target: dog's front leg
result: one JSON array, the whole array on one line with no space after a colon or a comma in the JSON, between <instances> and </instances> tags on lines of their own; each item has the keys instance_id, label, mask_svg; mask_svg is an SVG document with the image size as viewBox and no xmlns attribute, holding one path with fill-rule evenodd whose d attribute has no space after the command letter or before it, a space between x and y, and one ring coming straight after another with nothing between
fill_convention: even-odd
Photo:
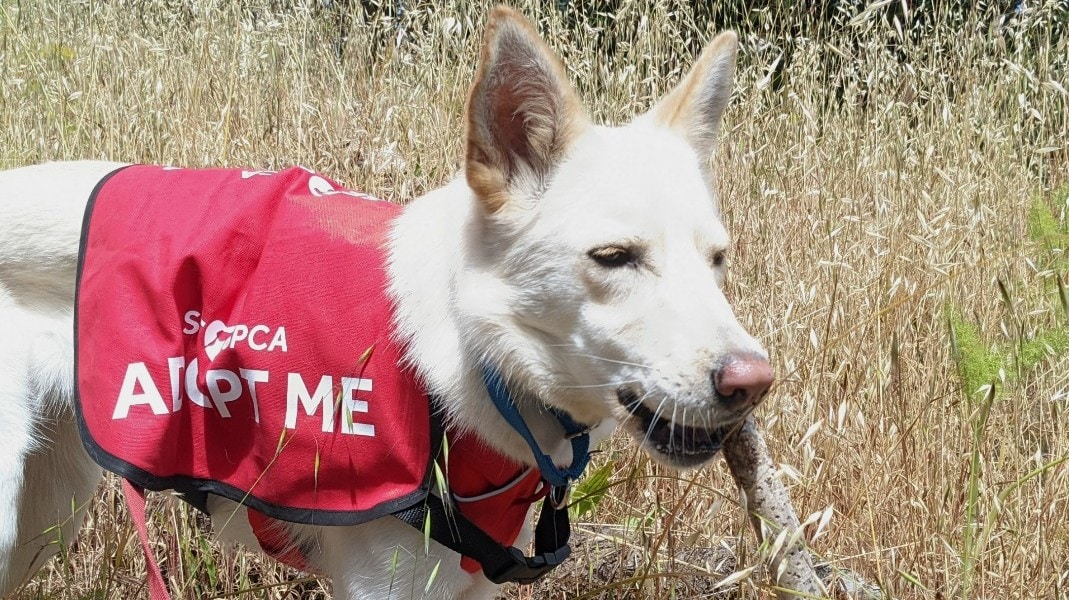
<instances>
[{"instance_id":1,"label":"dog's front leg","mask_svg":"<svg viewBox=\"0 0 1069 600\"><path fill-rule=\"evenodd\" d=\"M447 600L488 600L494 597L496 587L479 573L470 574L461 568L460 556L433 541L427 546L422 532L392 517L387 517L357 526L321 528L318 533L319 549L314 560L316 567L331 578L334 586L334 597L355 600L411 599L432 598Z\"/></svg>"},{"instance_id":2,"label":"dog's front leg","mask_svg":"<svg viewBox=\"0 0 1069 600\"><path fill-rule=\"evenodd\" d=\"M319 526L274 522L282 531L283 537L299 548L311 571L324 576L332 582L333 597L342 600L403 600L429 598L448 600L488 600L493 597L496 587L480 575L471 575L462 569L458 555L432 541L426 551L423 533L392 517L385 517L368 523L352 526ZM207 501L215 535L221 540L239 544L250 549L259 549L259 543L249 524L245 508L229 500L211 495Z\"/></svg>"}]
</instances>

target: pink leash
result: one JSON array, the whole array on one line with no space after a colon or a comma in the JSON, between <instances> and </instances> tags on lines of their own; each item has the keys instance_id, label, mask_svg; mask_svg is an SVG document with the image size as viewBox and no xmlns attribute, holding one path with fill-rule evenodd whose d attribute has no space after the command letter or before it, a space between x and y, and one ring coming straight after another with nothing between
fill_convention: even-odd
<instances>
[{"instance_id":1,"label":"pink leash","mask_svg":"<svg viewBox=\"0 0 1069 600\"><path fill-rule=\"evenodd\" d=\"M126 504L138 533L141 545L146 561L148 572L148 581L151 600L171 600L160 569L149 544L145 511L146 503L144 488L138 486L123 477L122 486Z\"/></svg>"}]
</instances>

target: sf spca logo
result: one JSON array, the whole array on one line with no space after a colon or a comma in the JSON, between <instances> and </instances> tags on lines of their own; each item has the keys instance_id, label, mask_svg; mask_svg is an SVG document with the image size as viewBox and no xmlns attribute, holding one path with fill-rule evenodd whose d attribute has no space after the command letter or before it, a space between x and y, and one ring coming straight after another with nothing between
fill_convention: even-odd
<instances>
[{"instance_id":1,"label":"sf spca logo","mask_svg":"<svg viewBox=\"0 0 1069 600\"><path fill-rule=\"evenodd\" d=\"M285 326L280 326L274 329L266 325L260 324L252 325L242 324L228 325L220 320L204 321L199 310L190 310L184 314L185 327L181 331L187 335L195 335L203 329L203 340L205 353L209 361L213 361L223 349L233 349L242 344L254 351L262 351L271 352L275 351L288 352Z\"/></svg>"}]
</instances>

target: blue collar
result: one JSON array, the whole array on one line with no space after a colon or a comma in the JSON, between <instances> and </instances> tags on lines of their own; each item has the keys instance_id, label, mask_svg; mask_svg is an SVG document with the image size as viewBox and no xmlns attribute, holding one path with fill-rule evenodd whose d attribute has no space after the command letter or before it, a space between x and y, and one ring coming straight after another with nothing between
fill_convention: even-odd
<instances>
[{"instance_id":1,"label":"blue collar","mask_svg":"<svg viewBox=\"0 0 1069 600\"><path fill-rule=\"evenodd\" d=\"M563 469L557 467L551 457L542 452L521 415L499 372L488 364L483 369L483 379L488 392L496 408L509 425L521 435L531 449L543 479L554 487L563 488L567 487L582 474L589 462L589 433L591 428L578 423L568 414L555 408L548 407L565 431L565 439L571 441L572 457L571 465Z\"/></svg>"}]
</instances>

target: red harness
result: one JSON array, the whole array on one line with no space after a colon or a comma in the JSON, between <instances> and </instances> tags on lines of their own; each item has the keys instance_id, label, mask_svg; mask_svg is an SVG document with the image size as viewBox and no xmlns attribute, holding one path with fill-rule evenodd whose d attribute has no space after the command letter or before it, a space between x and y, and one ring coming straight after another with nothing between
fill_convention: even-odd
<instances>
[{"instance_id":1,"label":"red harness","mask_svg":"<svg viewBox=\"0 0 1069 600\"><path fill-rule=\"evenodd\" d=\"M292 565L307 569L303 554L275 532L271 519L318 525L359 524L423 502L431 489L436 435L425 390L409 371L401 368L403 351L392 339L392 306L386 294L385 242L399 206L342 188L330 180L297 167L276 173L225 169L193 170L132 166L115 171L97 185L86 212L79 268L75 328L79 426L88 451L101 466L146 489L177 489L198 505L211 493L248 505L250 521L265 551ZM513 462L469 435L449 440L448 485L460 513L502 545L515 543L531 505L545 495L538 471ZM463 566L469 572L479 571L480 564L465 556Z\"/></svg>"},{"instance_id":2,"label":"red harness","mask_svg":"<svg viewBox=\"0 0 1069 600\"><path fill-rule=\"evenodd\" d=\"M549 490L537 468L521 465L504 457L470 433L450 441L449 461L446 475L454 501L462 514L475 525L503 545L510 546L517 540L532 505L546 496ZM481 567L474 559L465 556L462 561L463 568L470 573L478 572Z\"/></svg>"}]
</instances>

